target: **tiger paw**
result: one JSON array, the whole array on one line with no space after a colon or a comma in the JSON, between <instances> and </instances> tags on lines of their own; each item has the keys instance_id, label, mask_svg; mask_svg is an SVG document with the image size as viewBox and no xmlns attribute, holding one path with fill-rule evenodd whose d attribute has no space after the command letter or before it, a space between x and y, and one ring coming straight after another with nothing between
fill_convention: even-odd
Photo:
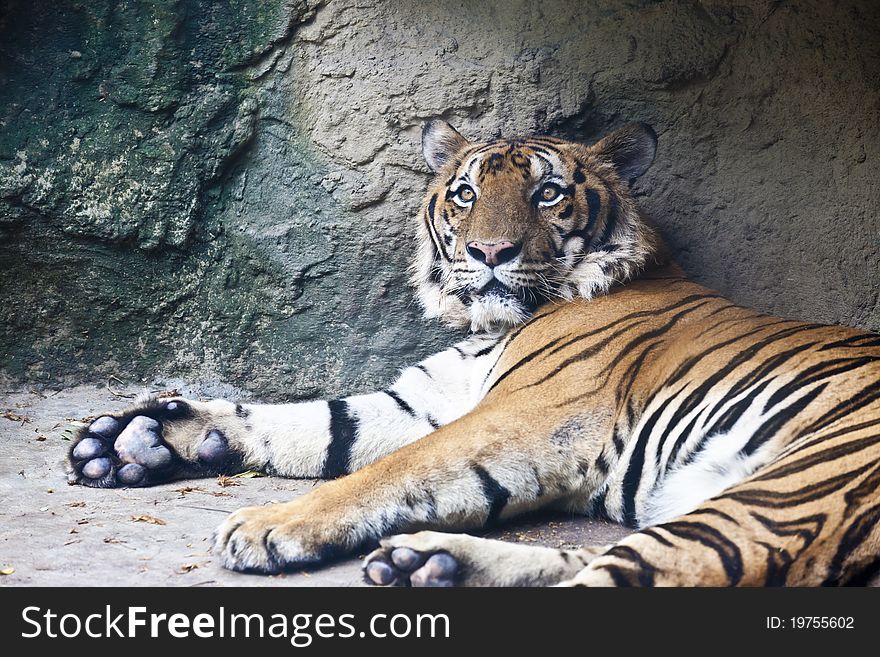
<instances>
[{"instance_id":1,"label":"tiger paw","mask_svg":"<svg viewBox=\"0 0 880 657\"><path fill-rule=\"evenodd\" d=\"M450 535L436 532L422 532L412 535L401 535L383 539L380 547L365 558L364 565L364 575L368 584L380 586L446 587L456 586L463 583L463 568L460 559L453 555L447 548L454 549L456 541Z\"/></svg>"},{"instance_id":2,"label":"tiger paw","mask_svg":"<svg viewBox=\"0 0 880 657\"><path fill-rule=\"evenodd\" d=\"M271 574L316 565L348 551L345 545L349 543L346 525L335 516L333 511L312 505L310 495L295 501L256 507L245 507L234 512L219 526L214 536L214 553L219 556L225 568L242 572Z\"/></svg>"},{"instance_id":3,"label":"tiger paw","mask_svg":"<svg viewBox=\"0 0 880 657\"><path fill-rule=\"evenodd\" d=\"M79 432L68 454L68 482L97 488L140 487L158 484L183 475L205 475L220 471L235 461L235 454L223 432L215 428L206 429L203 421L196 421L196 415L190 403L183 400L162 401L155 399L150 399L121 414L101 416Z\"/></svg>"}]
</instances>

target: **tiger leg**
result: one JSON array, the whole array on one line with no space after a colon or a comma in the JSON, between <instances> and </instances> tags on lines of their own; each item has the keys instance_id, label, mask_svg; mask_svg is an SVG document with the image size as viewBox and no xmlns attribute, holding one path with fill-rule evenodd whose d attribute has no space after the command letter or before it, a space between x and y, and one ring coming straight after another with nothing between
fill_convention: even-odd
<instances>
[{"instance_id":1,"label":"tiger leg","mask_svg":"<svg viewBox=\"0 0 880 657\"><path fill-rule=\"evenodd\" d=\"M237 404L223 400L204 402L179 398L169 399L147 398L120 413L103 415L78 432L68 455L69 482L93 487L146 486L185 476L201 476L252 469L287 477L330 478L351 472L465 414L476 402L474 381L480 382L496 359L491 339L474 337L402 371L395 384L382 391L334 400L284 404Z\"/></svg>"},{"instance_id":2,"label":"tiger leg","mask_svg":"<svg viewBox=\"0 0 880 657\"><path fill-rule=\"evenodd\" d=\"M330 481L292 502L242 509L229 516L216 533L215 550L226 567L237 570L271 572L313 564L347 553L384 536L427 528L455 530L481 527L507 517L545 506L572 493L585 482L570 446L536 440L527 423L502 404L489 410L478 408L461 419L341 479Z\"/></svg>"},{"instance_id":3,"label":"tiger leg","mask_svg":"<svg viewBox=\"0 0 880 657\"><path fill-rule=\"evenodd\" d=\"M802 439L783 456L688 514L628 536L591 563L566 584L581 586L657 585L662 586L802 586L835 585L866 582L880 570L880 437L876 419Z\"/></svg>"},{"instance_id":4,"label":"tiger leg","mask_svg":"<svg viewBox=\"0 0 880 657\"><path fill-rule=\"evenodd\" d=\"M547 586L572 577L594 558L607 550L608 546L566 550L537 546L530 546L460 534L424 531L413 534L404 534L382 539L378 548L364 559L364 579L371 585L424 587L437 586Z\"/></svg>"}]
</instances>

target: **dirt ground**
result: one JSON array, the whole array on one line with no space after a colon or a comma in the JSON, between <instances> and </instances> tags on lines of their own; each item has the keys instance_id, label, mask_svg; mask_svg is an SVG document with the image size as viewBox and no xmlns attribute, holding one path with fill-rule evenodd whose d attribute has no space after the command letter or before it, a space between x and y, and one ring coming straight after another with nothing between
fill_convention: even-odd
<instances>
[{"instance_id":1,"label":"dirt ground","mask_svg":"<svg viewBox=\"0 0 880 657\"><path fill-rule=\"evenodd\" d=\"M120 395L133 395L142 389L81 386L60 391L4 391L0 403L0 444L3 450L0 468L0 585L54 586L362 586L359 559L351 558L320 569L271 576L245 575L224 570L210 552L210 535L226 514L240 507L292 499L313 489L320 481L270 478L234 478L229 482L210 479L178 481L151 488L100 490L67 485L63 461L70 444L67 431L73 422L125 407L131 400ZM629 532L617 526L575 518L554 516L530 518L495 531L489 536L542 545L562 547L613 542Z\"/></svg>"}]
</instances>

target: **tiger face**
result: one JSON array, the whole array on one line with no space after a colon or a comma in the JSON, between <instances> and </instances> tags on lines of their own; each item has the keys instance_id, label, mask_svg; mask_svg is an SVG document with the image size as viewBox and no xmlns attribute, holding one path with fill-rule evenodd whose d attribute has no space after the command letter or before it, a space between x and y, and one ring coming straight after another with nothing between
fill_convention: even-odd
<instances>
[{"instance_id":1,"label":"tiger face","mask_svg":"<svg viewBox=\"0 0 880 657\"><path fill-rule=\"evenodd\" d=\"M657 244L655 233L639 215L629 193L629 183L647 170L654 158L657 140L654 132L647 124L631 123L590 146L543 136L471 144L445 121L431 121L423 128L422 145L427 164L436 175L422 205L418 230L419 253L413 268L413 282L426 315L477 331L503 330L526 321L540 304L552 299L590 298L628 280L642 268Z\"/></svg>"}]
</instances>

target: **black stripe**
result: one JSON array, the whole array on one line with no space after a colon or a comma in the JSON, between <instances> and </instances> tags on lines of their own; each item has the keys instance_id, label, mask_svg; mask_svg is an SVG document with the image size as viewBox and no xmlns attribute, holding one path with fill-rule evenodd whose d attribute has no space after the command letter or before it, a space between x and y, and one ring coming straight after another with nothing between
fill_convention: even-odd
<instances>
[{"instance_id":1,"label":"black stripe","mask_svg":"<svg viewBox=\"0 0 880 657\"><path fill-rule=\"evenodd\" d=\"M320 478L329 479L337 477L350 472L350 457L352 447L357 438L358 428L358 421L349 414L348 403L344 400L338 399L327 402L330 412L330 425L329 429L331 438L330 443L327 448L327 454Z\"/></svg>"},{"instance_id":2,"label":"black stripe","mask_svg":"<svg viewBox=\"0 0 880 657\"><path fill-rule=\"evenodd\" d=\"M648 310L640 310L625 316L601 327L575 336L571 338L554 348L561 338L556 339L533 352L516 363L494 382L490 390L496 386L515 370L550 349L547 355L551 356L557 352L576 343L620 325L632 319L639 319L662 314L701 299L721 298L716 294L693 294L677 301L667 307ZM579 353L575 360L592 356L595 352L624 334L635 328L641 321L617 331L602 341ZM588 392L566 401L563 405L576 401L592 393ZM560 368L572 364L565 360L549 377L559 373ZM527 388L537 384L531 383L523 387Z\"/></svg>"},{"instance_id":3,"label":"black stripe","mask_svg":"<svg viewBox=\"0 0 880 657\"><path fill-rule=\"evenodd\" d=\"M430 268L429 277L432 283L439 285L442 281L442 276L443 274L439 259L439 254L435 246L433 254L433 261Z\"/></svg>"},{"instance_id":4,"label":"black stripe","mask_svg":"<svg viewBox=\"0 0 880 657\"><path fill-rule=\"evenodd\" d=\"M474 358L478 358L486 355L492 351L496 347L498 343L496 342L480 350L473 355Z\"/></svg>"},{"instance_id":5,"label":"black stripe","mask_svg":"<svg viewBox=\"0 0 880 657\"><path fill-rule=\"evenodd\" d=\"M734 343L742 340L763 330L772 326L784 323L791 323L793 320L779 320L768 323L762 324L752 329L745 333L741 333L719 343L715 343L698 353L683 362L664 383L665 388L684 377L694 366L703 361L710 354ZM783 329L780 334L791 329ZM749 385L743 385L744 390ZM734 319L733 324L739 323ZM771 337L778 335L775 332Z\"/></svg>"},{"instance_id":6,"label":"black stripe","mask_svg":"<svg viewBox=\"0 0 880 657\"><path fill-rule=\"evenodd\" d=\"M494 388L516 370L530 362L535 358L542 354L546 350L551 348L557 344L561 338L557 338L555 339L529 354L521 359L507 370L494 382L490 388L490 392Z\"/></svg>"},{"instance_id":7,"label":"black stripe","mask_svg":"<svg viewBox=\"0 0 880 657\"><path fill-rule=\"evenodd\" d=\"M707 293L703 294L693 294L678 300L667 306L660 308L652 308L631 313L613 321L599 328L574 336L551 351L547 355L552 355L580 341L616 327L631 320L655 317L682 307L692 302L704 299L721 298L718 294ZM635 327L629 326L614 335L612 339Z\"/></svg>"},{"instance_id":8,"label":"black stripe","mask_svg":"<svg viewBox=\"0 0 880 657\"><path fill-rule=\"evenodd\" d=\"M822 429L845 416L854 414L858 410L880 398L880 379L870 383L855 395L842 401L808 426L802 430L801 435L806 435L815 431Z\"/></svg>"},{"instance_id":9,"label":"black stripe","mask_svg":"<svg viewBox=\"0 0 880 657\"><path fill-rule=\"evenodd\" d=\"M865 348L880 347L880 335L870 333L856 335L826 344L819 351L824 351L836 348L846 347L861 348Z\"/></svg>"},{"instance_id":10,"label":"black stripe","mask_svg":"<svg viewBox=\"0 0 880 657\"><path fill-rule=\"evenodd\" d=\"M697 422L702 414L699 412L693 415L691 420L679 436L669 453L668 458L664 467L664 473L668 472L671 467L676 463L678 453L688 439L692 435ZM658 443L658 459L662 458L662 449L665 445L665 441ZM659 466L659 460L656 462Z\"/></svg>"},{"instance_id":11,"label":"black stripe","mask_svg":"<svg viewBox=\"0 0 880 657\"><path fill-rule=\"evenodd\" d=\"M873 582L880 574L880 555L878 555L867 565L863 567L859 567L857 571L851 576L846 579L846 585L856 587L866 587Z\"/></svg>"},{"instance_id":12,"label":"black stripe","mask_svg":"<svg viewBox=\"0 0 880 657\"><path fill-rule=\"evenodd\" d=\"M605 225L601 236L593 249L597 250L606 246L612 235L616 227L618 219L618 204L616 196L611 189L606 186L609 201L609 205L605 221Z\"/></svg>"},{"instance_id":13,"label":"black stripe","mask_svg":"<svg viewBox=\"0 0 880 657\"><path fill-rule=\"evenodd\" d=\"M544 155L551 156L555 154L560 155L560 151L554 147L546 144L542 146L536 146L532 144L525 144L526 147L538 154L542 154ZM547 158L541 158L546 161L550 168L550 171L552 171L552 165Z\"/></svg>"},{"instance_id":14,"label":"black stripe","mask_svg":"<svg viewBox=\"0 0 880 657\"><path fill-rule=\"evenodd\" d=\"M870 561L859 568L859 561L855 559L847 565L847 559L851 558L858 548L863 546L870 537L875 534L880 521L880 505L875 505L853 519L843 537L833 558L823 585L835 585L845 582L851 584L858 584L870 582L870 578L880 567L880 555L876 555L873 559L866 555Z\"/></svg>"},{"instance_id":15,"label":"black stripe","mask_svg":"<svg viewBox=\"0 0 880 657\"><path fill-rule=\"evenodd\" d=\"M812 341L781 353L762 363L745 375L734 385L723 396L708 413L696 413L687 426L680 434L670 452L664 469L666 473L676 462L677 455L684 444L692 434L696 424L702 414L708 418L715 417L722 407L759 380L798 354L818 344ZM748 332L703 351L696 360L692 359L679 368L667 383L677 380L710 352L744 338L779 322L774 322L759 327ZM662 450L658 449L657 456L658 467L662 458ZM729 416L727 420L733 420L734 416ZM753 394L752 398L758 396Z\"/></svg>"},{"instance_id":16,"label":"black stripe","mask_svg":"<svg viewBox=\"0 0 880 657\"><path fill-rule=\"evenodd\" d=\"M733 524L738 525L739 523L736 518L724 512L714 508L708 507L702 507L695 510L689 514L692 517L698 515L709 515L720 518Z\"/></svg>"},{"instance_id":17,"label":"black stripe","mask_svg":"<svg viewBox=\"0 0 880 657\"><path fill-rule=\"evenodd\" d=\"M619 383L615 391L615 407L619 408L623 400L630 400L630 392L639 372L647 358L653 350L661 346L663 340L658 339L649 345L629 364L627 368L618 379Z\"/></svg>"},{"instance_id":18,"label":"black stripe","mask_svg":"<svg viewBox=\"0 0 880 657\"><path fill-rule=\"evenodd\" d=\"M708 434L725 434L730 432L740 418L748 409L753 404L755 400L767 387L771 383L772 379L768 379L753 388L747 395L731 406L722 414L706 432ZM692 461L692 453L687 460Z\"/></svg>"},{"instance_id":19,"label":"black stripe","mask_svg":"<svg viewBox=\"0 0 880 657\"><path fill-rule=\"evenodd\" d=\"M711 390L735 370L753 357L764 348L783 338L788 337L797 333L824 327L816 325L800 325L778 331L751 345L729 360L726 365L716 371L693 390L677 409L673 417L666 427L660 438L660 444L665 443L670 433L683 419L687 415L698 407L708 397ZM677 377L678 372L670 376L670 381ZM668 387L668 382L662 386Z\"/></svg>"},{"instance_id":20,"label":"black stripe","mask_svg":"<svg viewBox=\"0 0 880 657\"><path fill-rule=\"evenodd\" d=\"M869 357L859 358L841 358L817 364L798 373L794 379L774 392L765 405L764 412L766 412L802 388L828 378L858 369L869 363L877 361L878 357Z\"/></svg>"},{"instance_id":21,"label":"black stripe","mask_svg":"<svg viewBox=\"0 0 880 657\"><path fill-rule=\"evenodd\" d=\"M704 431L703 435L683 460L683 464L692 464L706 447L709 441L714 437L728 433L742 416L751 406L756 398L761 394L772 380L768 379L759 385L745 397L730 407L708 430ZM676 455L684 437L686 441L687 435L683 433L676 445ZM666 472L671 467L672 461L666 463ZM662 450L658 449L658 465L660 458L660 454Z\"/></svg>"},{"instance_id":22,"label":"black stripe","mask_svg":"<svg viewBox=\"0 0 880 657\"><path fill-rule=\"evenodd\" d=\"M631 586L636 585L644 587L653 587L656 569L649 563L632 547L623 545L616 545L603 554L602 558L612 557L632 564L630 568L622 568L617 565L610 564L597 566L597 569L602 569L608 571L617 586Z\"/></svg>"},{"instance_id":23,"label":"black stripe","mask_svg":"<svg viewBox=\"0 0 880 657\"><path fill-rule=\"evenodd\" d=\"M611 518L607 509L606 500L608 489L604 488L590 499L585 515L590 518L609 521L615 521L618 519Z\"/></svg>"},{"instance_id":24,"label":"black stripe","mask_svg":"<svg viewBox=\"0 0 880 657\"><path fill-rule=\"evenodd\" d=\"M870 462L850 471L818 481L811 481L801 488L794 490L777 490L761 489L750 487L754 482L750 480L749 487L740 486L720 495L717 499L729 499L748 505L779 509L795 507L819 500L826 500L869 470L875 463Z\"/></svg>"},{"instance_id":25,"label":"black stripe","mask_svg":"<svg viewBox=\"0 0 880 657\"><path fill-rule=\"evenodd\" d=\"M647 528L639 532L640 535L649 537L660 543L662 545L666 547L674 548L674 544L665 538L660 535L655 529L651 528Z\"/></svg>"},{"instance_id":26,"label":"black stripe","mask_svg":"<svg viewBox=\"0 0 880 657\"><path fill-rule=\"evenodd\" d=\"M546 147L551 148L558 154L562 154L556 147L562 144L563 141L555 137L548 135L540 135L530 135L523 143L524 145L529 146L533 143L541 144Z\"/></svg>"},{"instance_id":27,"label":"black stripe","mask_svg":"<svg viewBox=\"0 0 880 657\"><path fill-rule=\"evenodd\" d=\"M734 542L729 539L718 530L707 524L699 522L690 522L680 521L665 524L660 526L665 531L677 537L704 545L718 554L728 579L728 585L733 586L739 583L743 575L743 564L741 552Z\"/></svg>"},{"instance_id":28,"label":"black stripe","mask_svg":"<svg viewBox=\"0 0 880 657\"><path fill-rule=\"evenodd\" d=\"M586 235L589 236L594 228L596 223L601 206L601 201L600 196L597 191L591 188L588 188L585 193L588 206L588 222L584 230Z\"/></svg>"},{"instance_id":29,"label":"black stripe","mask_svg":"<svg viewBox=\"0 0 880 657\"><path fill-rule=\"evenodd\" d=\"M434 244L436 249L443 257L447 261L451 262L452 259L447 252L436 231L434 224L434 214L437 197L436 193L430 199L427 210L427 215L425 223L432 241Z\"/></svg>"},{"instance_id":30,"label":"black stripe","mask_svg":"<svg viewBox=\"0 0 880 657\"><path fill-rule=\"evenodd\" d=\"M706 304L700 304L675 315L667 324L639 335L628 343L620 347L620 354L609 362L600 373L605 373L611 371L625 357L630 354L639 346L643 343L663 336L677 321L687 314L701 307ZM734 304L724 304L701 319L704 320L720 311L731 308L735 308ZM651 350L653 346L646 349L645 353Z\"/></svg>"},{"instance_id":31,"label":"black stripe","mask_svg":"<svg viewBox=\"0 0 880 657\"><path fill-rule=\"evenodd\" d=\"M667 398L652 414L645 423L636 440L635 446L629 460L628 467L621 486L621 493L623 505L623 524L633 527L637 525L637 518L635 510L635 500L641 480L647 443L657 422L665 410L678 396L684 390L683 386Z\"/></svg>"},{"instance_id":32,"label":"black stripe","mask_svg":"<svg viewBox=\"0 0 880 657\"><path fill-rule=\"evenodd\" d=\"M572 238L578 237L582 238L584 242L581 250L586 251L591 240L591 236L596 222L601 205L600 197L595 190L589 188L585 190L585 195L587 200L588 218L586 225L580 229L576 229L560 235L563 241L567 241Z\"/></svg>"},{"instance_id":33,"label":"black stripe","mask_svg":"<svg viewBox=\"0 0 880 657\"><path fill-rule=\"evenodd\" d=\"M781 352L765 361L739 380L731 389L726 397L733 398L759 380L765 377L795 357L813 348L819 342L809 342L804 344L798 345L791 349ZM711 412L714 414L718 407Z\"/></svg>"},{"instance_id":34,"label":"black stripe","mask_svg":"<svg viewBox=\"0 0 880 657\"><path fill-rule=\"evenodd\" d=\"M413 408L405 401L402 399L398 393L391 389L387 389L383 392L393 399L401 410L410 415L415 417L417 414Z\"/></svg>"},{"instance_id":35,"label":"black stripe","mask_svg":"<svg viewBox=\"0 0 880 657\"><path fill-rule=\"evenodd\" d=\"M543 383L556 376L566 368L577 362L585 360L593 356L618 337L623 334L631 331L632 327L626 327L612 334L603 340L582 351L564 360L551 371L536 381L526 385L522 388L532 387ZM645 340L660 336L669 331L678 321L707 304L709 299L680 311L672 316L664 325L643 334L634 339L626 346L621 346L619 358L628 353L630 346ZM551 354L562 348L559 347L550 352Z\"/></svg>"},{"instance_id":36,"label":"black stripe","mask_svg":"<svg viewBox=\"0 0 880 657\"><path fill-rule=\"evenodd\" d=\"M537 467L533 464L531 467L533 475L536 485L536 498L540 498L543 497L546 491L543 483L541 480L540 473Z\"/></svg>"},{"instance_id":37,"label":"black stripe","mask_svg":"<svg viewBox=\"0 0 880 657\"><path fill-rule=\"evenodd\" d=\"M602 476L607 476L610 469L610 464L603 449L600 453L595 463Z\"/></svg>"},{"instance_id":38,"label":"black stripe","mask_svg":"<svg viewBox=\"0 0 880 657\"><path fill-rule=\"evenodd\" d=\"M827 519L825 514L818 514L786 521L778 521L754 512L750 514L772 533L785 539L789 537L797 537L799 545L793 553L781 545L790 546L798 544L789 539L770 544L759 542L767 551L767 568L764 581L764 586L785 586L791 564L811 545L822 530Z\"/></svg>"},{"instance_id":39,"label":"black stripe","mask_svg":"<svg viewBox=\"0 0 880 657\"><path fill-rule=\"evenodd\" d=\"M807 393L790 405L764 422L752 436L740 452L746 455L751 455L766 442L776 435L789 420L794 418L819 396L829 384L826 382Z\"/></svg>"},{"instance_id":40,"label":"black stripe","mask_svg":"<svg viewBox=\"0 0 880 657\"><path fill-rule=\"evenodd\" d=\"M481 466L473 464L472 469L479 478L483 493L489 505L489 513L485 524L488 525L494 524L499 518L510 497L510 491L503 486L495 479Z\"/></svg>"},{"instance_id":41,"label":"black stripe","mask_svg":"<svg viewBox=\"0 0 880 657\"><path fill-rule=\"evenodd\" d=\"M555 314L557 312L568 307L567 304L561 303L533 318L503 338L502 354L513 342L524 331L528 328L532 328L540 321ZM484 386L494 373L495 369L502 360L500 354L499 357L490 369L483 381ZM498 383L497 379L488 390L493 389ZM487 348L478 353L483 356L483 351L492 349ZM500 343L496 342L491 348L495 348ZM544 347L537 351L543 351ZM517 363L514 368L518 366Z\"/></svg>"},{"instance_id":42,"label":"black stripe","mask_svg":"<svg viewBox=\"0 0 880 657\"><path fill-rule=\"evenodd\" d=\"M614 431L614 435L612 441L616 452L618 457L621 455L625 447L625 443L620 434L620 427L621 426L617 425ZM630 429L633 427L629 427Z\"/></svg>"},{"instance_id":43,"label":"black stripe","mask_svg":"<svg viewBox=\"0 0 880 657\"><path fill-rule=\"evenodd\" d=\"M848 440L842 444L833 446L797 459L766 471L762 470L759 474L752 477L751 482L767 481L795 475L810 467L842 458L880 443L880 434L870 437L852 440ZM829 434L822 435L816 439L816 442L828 442L837 437L876 426L880 423L880 418L851 427L844 428ZM798 453L810 447L813 443L798 445Z\"/></svg>"}]
</instances>

